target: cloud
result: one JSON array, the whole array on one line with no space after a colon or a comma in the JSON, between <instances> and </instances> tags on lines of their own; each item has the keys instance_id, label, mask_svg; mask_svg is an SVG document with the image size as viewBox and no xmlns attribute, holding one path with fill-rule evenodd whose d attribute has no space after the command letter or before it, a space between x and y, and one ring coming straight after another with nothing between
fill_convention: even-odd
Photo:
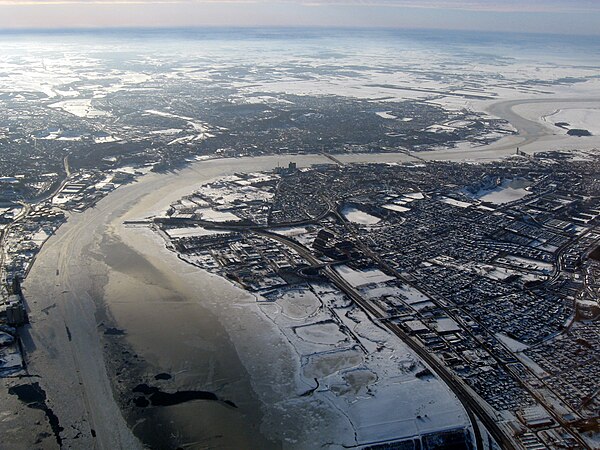
<instances>
[{"instance_id":1,"label":"cloud","mask_svg":"<svg viewBox=\"0 0 600 450\"><path fill-rule=\"evenodd\" d=\"M95 5L130 4L136 4L140 5L151 4L166 4L195 3L195 0L0 0L0 5L10 6L55 5Z\"/></svg>"},{"instance_id":2,"label":"cloud","mask_svg":"<svg viewBox=\"0 0 600 450\"><path fill-rule=\"evenodd\" d=\"M541 13L554 12L583 12L587 11L600 12L600 2L596 0L463 0L0 0L0 5L22 6L41 5L105 5L128 4L132 5L159 4L230 3L293 3L302 5L323 6L338 6L387 7L425 9L441 9L488 12L537 12Z\"/></svg>"},{"instance_id":3,"label":"cloud","mask_svg":"<svg viewBox=\"0 0 600 450\"><path fill-rule=\"evenodd\" d=\"M320 27L347 27L473 30L536 33L599 35L600 0L374 0L0 0L0 30L9 30L113 28L244 27L297 27L301 26Z\"/></svg>"},{"instance_id":4,"label":"cloud","mask_svg":"<svg viewBox=\"0 0 600 450\"><path fill-rule=\"evenodd\" d=\"M412 8L429 9L448 9L472 11L513 12L547 12L592 11L600 11L600 2L596 0L496 0L487 1L489 0L314 0L318 4L358 4L367 6L371 5Z\"/></svg>"}]
</instances>

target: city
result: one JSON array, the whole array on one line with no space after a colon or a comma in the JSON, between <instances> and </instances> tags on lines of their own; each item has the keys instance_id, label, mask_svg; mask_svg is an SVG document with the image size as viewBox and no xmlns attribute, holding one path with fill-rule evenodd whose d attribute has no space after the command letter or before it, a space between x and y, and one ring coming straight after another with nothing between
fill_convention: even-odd
<instances>
[{"instance_id":1,"label":"city","mask_svg":"<svg viewBox=\"0 0 600 450\"><path fill-rule=\"evenodd\" d=\"M329 320L343 332L352 313L351 301L374 323L382 324L414 349L444 379L484 425L497 424L487 429L504 448L516 448L515 439L526 448L594 448L593 440L586 441L586 433L596 428L599 406L594 378L599 363L594 350L598 344L598 285L593 276L600 262L594 255L600 244L600 233L597 227L600 160L595 156L584 162L566 161L551 153L528 156L518 155L499 164L478 165L443 163L392 165L323 165L300 171L292 164L273 173L239 174L214 182L171 206L166 216L151 221L173 250L190 263L219 274L258 294L258 302L285 302L290 291L307 289L315 294L323 306L336 312ZM320 316L308 316L302 328L325 323ZM328 296L337 295L336 303L319 296L325 282ZM380 350L360 346L367 355ZM345 342L338 351L347 351Z\"/></svg>"},{"instance_id":2,"label":"city","mask_svg":"<svg viewBox=\"0 0 600 450\"><path fill-rule=\"evenodd\" d=\"M0 31L0 396L0 449L246 449L491 450L598 449L600 440L600 321L600 83L595 36L391 28L213 28Z\"/></svg>"}]
</instances>

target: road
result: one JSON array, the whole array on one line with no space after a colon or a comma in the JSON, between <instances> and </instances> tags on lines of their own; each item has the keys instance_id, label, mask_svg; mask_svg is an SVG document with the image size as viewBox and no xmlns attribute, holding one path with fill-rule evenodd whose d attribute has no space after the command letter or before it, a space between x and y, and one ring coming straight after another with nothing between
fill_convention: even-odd
<instances>
[{"instance_id":1,"label":"road","mask_svg":"<svg viewBox=\"0 0 600 450\"><path fill-rule=\"evenodd\" d=\"M499 366L503 368L514 377L526 391L542 405L549 415L566 430L568 430L582 448L590 448L588 444L579 436L563 418L563 415L557 412L550 401L543 396L539 391L524 380L513 366L495 355L479 337L470 333L478 344L487 349ZM369 257L388 273L412 286L412 283L391 267L365 244L361 240L353 225L346 220L337 207L331 207L339 222L344 224L346 228L354 237L362 252ZM428 296L435 305L444 311L447 315L458 323L460 323L459 317L445 306L448 302L439 300L437 294L421 286L413 286ZM578 412L570 410L566 405L568 405L554 389L524 363L524 370L547 389L548 393L561 400L565 408L578 417ZM495 334L480 321L472 318L487 335L493 338L507 353L514 355L510 348L501 341L495 338ZM570 241L561 248L555 270L560 274L562 252L577 240L593 230L588 231ZM460 311L464 317L471 316L465 311L456 305L456 309ZM481 421L487 426L487 422L480 417Z\"/></svg>"},{"instance_id":2,"label":"road","mask_svg":"<svg viewBox=\"0 0 600 450\"><path fill-rule=\"evenodd\" d=\"M465 387L463 382L451 373L425 348L411 338L397 325L385 320L386 314L379 310L366 300L329 265L325 266L304 246L286 237L267 232L258 232L264 235L276 240L295 250L313 266L322 268L321 273L365 311L368 315L382 323L415 351L448 385L454 392L463 404L469 415L475 431L478 448L481 443L481 437L475 421L473 415L477 416L497 442L501 443L504 448L516 448L511 438L496 422L493 416ZM541 404L551 417L566 430L569 430L574 438L582 448L590 448L587 444L577 433L573 433L570 426L541 393L523 380L512 366L491 353L498 364L515 377L526 391ZM388 265L367 246L362 243L358 234L352 225L340 213L338 208L329 202L329 208L337 218L339 222L344 224L349 232L353 234L358 245L363 253L369 257L387 272L408 283L399 273ZM436 294L423 289L420 285L418 289L428 296L452 318L456 320L456 316L436 300ZM559 400L560 396L531 370L525 365L526 371L545 386L548 391ZM573 240L560 249L555 276L561 272L561 252L572 244ZM513 353L505 344L498 342L509 354ZM495 336L481 324L479 325L491 336ZM473 336L482 345L486 345L478 338Z\"/></svg>"},{"instance_id":3,"label":"road","mask_svg":"<svg viewBox=\"0 0 600 450\"><path fill-rule=\"evenodd\" d=\"M387 328L411 348L450 388L461 402L470 418L476 439L476 449L483 449L483 440L474 415L486 426L496 441L502 443L504 449L515 450L517 449L501 429L489 412L474 399L462 382L449 373L444 366L437 361L434 356L408 336L402 329L395 324L385 320L386 314L367 301L345 280L330 266L325 266L322 270L322 274L351 299L370 317ZM322 267L322 262L317 258L304 246L286 237L265 231L256 231L256 233L278 241L297 252L314 267Z\"/></svg>"}]
</instances>

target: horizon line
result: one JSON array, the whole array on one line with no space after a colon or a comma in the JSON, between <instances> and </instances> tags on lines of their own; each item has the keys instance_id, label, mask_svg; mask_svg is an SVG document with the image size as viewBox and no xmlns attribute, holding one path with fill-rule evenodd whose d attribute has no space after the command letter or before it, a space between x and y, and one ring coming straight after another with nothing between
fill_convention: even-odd
<instances>
[{"instance_id":1,"label":"horizon line","mask_svg":"<svg viewBox=\"0 0 600 450\"><path fill-rule=\"evenodd\" d=\"M131 31L155 31L214 30L333 30L341 31L350 30L374 31L443 32L454 32L488 34L525 35L548 36L566 37L570 36L577 37L583 37L600 38L600 32L594 34L588 33L576 33L535 31L490 30L432 27L406 27L347 25L338 25L334 26L328 25L203 25L159 26L143 25L121 26L103 26L67 27L63 26L51 27L18 27L0 28L0 34L41 33L82 32L108 32Z\"/></svg>"}]
</instances>

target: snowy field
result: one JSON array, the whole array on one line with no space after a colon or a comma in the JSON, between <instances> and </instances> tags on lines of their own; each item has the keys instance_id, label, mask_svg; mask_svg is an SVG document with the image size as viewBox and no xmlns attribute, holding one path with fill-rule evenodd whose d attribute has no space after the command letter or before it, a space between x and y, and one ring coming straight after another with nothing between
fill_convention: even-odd
<instances>
[{"instance_id":1,"label":"snowy field","mask_svg":"<svg viewBox=\"0 0 600 450\"><path fill-rule=\"evenodd\" d=\"M397 204L386 204L381 206L384 208L395 212L405 212L410 211L410 208L405 207Z\"/></svg>"},{"instance_id":2,"label":"snowy field","mask_svg":"<svg viewBox=\"0 0 600 450\"><path fill-rule=\"evenodd\" d=\"M58 102L49 105L49 107L59 109L81 118L96 118L110 115L108 112L97 109L92 105L92 99L71 99Z\"/></svg>"},{"instance_id":3,"label":"snowy field","mask_svg":"<svg viewBox=\"0 0 600 450\"><path fill-rule=\"evenodd\" d=\"M370 269L361 271L353 269L345 265L337 266L334 268L348 283L354 287L358 287L369 284L375 284L380 283L394 279L394 278L385 274L378 269Z\"/></svg>"},{"instance_id":4,"label":"snowy field","mask_svg":"<svg viewBox=\"0 0 600 450\"><path fill-rule=\"evenodd\" d=\"M215 230L210 230L200 227L185 227L183 228L175 228L166 230L166 232L171 238L194 237L198 237L214 235L225 234L229 233Z\"/></svg>"},{"instance_id":5,"label":"snowy field","mask_svg":"<svg viewBox=\"0 0 600 450\"><path fill-rule=\"evenodd\" d=\"M580 129L587 130L594 135L600 135L600 108L594 109L586 109L575 108L571 109L560 109L554 113L543 118L550 124L562 123L566 123L565 127L569 129Z\"/></svg>"},{"instance_id":6,"label":"snowy field","mask_svg":"<svg viewBox=\"0 0 600 450\"><path fill-rule=\"evenodd\" d=\"M528 184L522 180L512 180L508 179L503 181L503 183L498 187L492 190L482 191L478 193L475 197L482 201L498 204L503 204L518 200L532 193L523 188Z\"/></svg>"},{"instance_id":7,"label":"snowy field","mask_svg":"<svg viewBox=\"0 0 600 450\"><path fill-rule=\"evenodd\" d=\"M297 227L282 227L270 230L272 232L283 236L290 237L294 237L299 236L308 232L307 228L303 226L299 226Z\"/></svg>"},{"instance_id":8,"label":"snowy field","mask_svg":"<svg viewBox=\"0 0 600 450\"><path fill-rule=\"evenodd\" d=\"M388 111L384 112L376 112L376 115L384 119L397 119L397 117L391 114L391 111Z\"/></svg>"},{"instance_id":9,"label":"snowy field","mask_svg":"<svg viewBox=\"0 0 600 450\"><path fill-rule=\"evenodd\" d=\"M441 200L444 203L454 206L462 208L466 208L472 205L471 203L466 202L446 197L442 197Z\"/></svg>"},{"instance_id":10,"label":"snowy field","mask_svg":"<svg viewBox=\"0 0 600 450\"><path fill-rule=\"evenodd\" d=\"M317 232L313 230L314 231L309 231L307 227L282 227L269 230L274 233L289 237L297 241L303 245L307 246L311 246L315 239Z\"/></svg>"},{"instance_id":11,"label":"snowy field","mask_svg":"<svg viewBox=\"0 0 600 450\"><path fill-rule=\"evenodd\" d=\"M381 219L375 216L369 214L355 207L351 206L345 206L342 210L342 215L349 221L356 224L363 225L375 225L381 221Z\"/></svg>"},{"instance_id":12,"label":"snowy field","mask_svg":"<svg viewBox=\"0 0 600 450\"><path fill-rule=\"evenodd\" d=\"M202 220L216 222L239 221L239 217L234 214L230 212L224 211L218 211L211 208L200 208L195 211L196 214L199 214Z\"/></svg>"},{"instance_id":13,"label":"snowy field","mask_svg":"<svg viewBox=\"0 0 600 450\"><path fill-rule=\"evenodd\" d=\"M351 447L365 445L388 440L413 438L426 433L468 427L468 419L460 404L444 384L431 375L416 377L425 368L417 356L397 338L369 320L363 312L327 283L316 283L304 288L291 288L281 289L268 295L269 301L259 303L264 312L281 330L297 353L301 364L301 381L307 389L296 401L312 405L325 403L345 417L351 434L329 437L326 427L319 431L323 439L333 440L337 444L326 448L336 448L341 444ZM427 298L420 293L404 285L395 289L415 303ZM369 297L393 288L379 284L363 288ZM382 274L371 271L367 277L383 279Z\"/></svg>"}]
</instances>

